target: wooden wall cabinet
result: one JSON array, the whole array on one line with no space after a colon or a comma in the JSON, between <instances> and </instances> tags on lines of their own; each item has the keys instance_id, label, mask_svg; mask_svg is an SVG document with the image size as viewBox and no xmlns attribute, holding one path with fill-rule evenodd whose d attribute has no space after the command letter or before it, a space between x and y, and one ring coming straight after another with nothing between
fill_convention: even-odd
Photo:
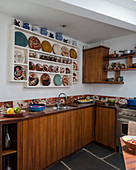
<instances>
[{"instance_id":1,"label":"wooden wall cabinet","mask_svg":"<svg viewBox=\"0 0 136 170\"><path fill-rule=\"evenodd\" d=\"M107 57L109 54L109 49L108 47L100 46L98 47L92 48L83 50L83 67L82 82L85 83L100 83L104 82L107 77L107 72L104 72L104 68L107 63L106 59L105 61L104 59L106 55Z\"/></svg>"},{"instance_id":2,"label":"wooden wall cabinet","mask_svg":"<svg viewBox=\"0 0 136 170\"><path fill-rule=\"evenodd\" d=\"M95 132L95 141L99 143L109 147L113 149L115 149L116 132L115 128L116 122L116 116L115 109L109 108L101 107L97 106L99 107L96 107L96 115Z\"/></svg>"}]
</instances>

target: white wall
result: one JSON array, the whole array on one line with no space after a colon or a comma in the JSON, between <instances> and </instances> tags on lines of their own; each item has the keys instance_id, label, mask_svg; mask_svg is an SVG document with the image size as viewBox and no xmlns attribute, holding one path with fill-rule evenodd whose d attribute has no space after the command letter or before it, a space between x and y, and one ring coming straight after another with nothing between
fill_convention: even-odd
<instances>
[{"instance_id":1,"label":"white wall","mask_svg":"<svg viewBox=\"0 0 136 170\"><path fill-rule=\"evenodd\" d=\"M73 85L73 87L69 88L57 88L33 89L25 88L24 89L23 84L17 83L12 83L8 81L8 77L9 57L9 27L12 23L13 24L14 19L5 15L1 14L0 15L0 19L1 23L0 30L0 67L1 71L0 76L0 102L3 101L17 100L28 99L46 97L51 97L58 96L59 93L62 92L66 93L67 95L86 94L89 92L89 85L84 85L80 82L82 82L82 74L80 74L80 81L77 85ZM81 50L80 58L82 58L82 46L84 45L83 43L78 41L78 45ZM82 67L82 60L80 60L80 72L83 72L81 71Z\"/></svg>"},{"instance_id":2,"label":"white wall","mask_svg":"<svg viewBox=\"0 0 136 170\"><path fill-rule=\"evenodd\" d=\"M113 84L108 85L106 84L91 84L90 86L90 90L89 90L91 94L97 94L101 95L116 96L129 97L136 96L136 70L132 70L134 71L121 71L121 74L124 78L124 83L123 85ZM113 53L115 49L118 53L119 50L131 49L135 49L133 48L136 47L136 34L132 34L132 35L121 37L105 41L104 44L104 46L110 47L110 53ZM124 60L113 60L110 62L120 62L124 63L126 62L125 58ZM114 77L114 70L113 72L109 72L109 77ZM97 43L95 44L88 45L91 47L98 46L99 43ZM135 64L136 62L136 57L134 60Z\"/></svg>"}]
</instances>

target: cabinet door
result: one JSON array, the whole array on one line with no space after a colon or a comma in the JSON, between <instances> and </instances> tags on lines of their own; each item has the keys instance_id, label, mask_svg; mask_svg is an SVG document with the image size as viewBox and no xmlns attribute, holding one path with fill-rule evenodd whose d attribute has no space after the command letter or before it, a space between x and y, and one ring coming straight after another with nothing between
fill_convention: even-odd
<instances>
[{"instance_id":1,"label":"cabinet door","mask_svg":"<svg viewBox=\"0 0 136 170\"><path fill-rule=\"evenodd\" d=\"M94 139L94 107L90 107L88 108L82 109L82 146L84 146L93 141Z\"/></svg>"},{"instance_id":2,"label":"cabinet door","mask_svg":"<svg viewBox=\"0 0 136 170\"><path fill-rule=\"evenodd\" d=\"M86 83L93 82L97 82L97 71L95 70L99 69L97 67L97 60L96 51L95 49L93 50L84 51L83 56L83 84L84 82Z\"/></svg>"},{"instance_id":3,"label":"cabinet door","mask_svg":"<svg viewBox=\"0 0 136 170\"><path fill-rule=\"evenodd\" d=\"M115 127L116 129L115 124L115 109L100 107L96 107L96 116L95 133L95 141L111 148L115 149Z\"/></svg>"},{"instance_id":4,"label":"cabinet door","mask_svg":"<svg viewBox=\"0 0 136 170\"><path fill-rule=\"evenodd\" d=\"M39 170L39 149L40 145L39 140L40 142L39 137L40 128L39 123L40 122L39 118L34 119L28 120L23 121L23 170Z\"/></svg>"},{"instance_id":5,"label":"cabinet door","mask_svg":"<svg viewBox=\"0 0 136 170\"><path fill-rule=\"evenodd\" d=\"M104 72L104 69L105 65L109 62L103 59L105 58L103 57L108 56L109 52L109 48L105 47L96 47L94 48L88 49L83 51L83 76L82 80L83 78L83 83L99 83L103 81L107 78L107 72Z\"/></svg>"}]
</instances>

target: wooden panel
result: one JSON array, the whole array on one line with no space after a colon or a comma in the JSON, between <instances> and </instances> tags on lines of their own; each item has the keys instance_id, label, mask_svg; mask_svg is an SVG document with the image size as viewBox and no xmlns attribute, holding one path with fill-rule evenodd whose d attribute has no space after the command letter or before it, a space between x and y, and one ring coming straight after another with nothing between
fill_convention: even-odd
<instances>
[{"instance_id":1,"label":"wooden panel","mask_svg":"<svg viewBox=\"0 0 136 170\"><path fill-rule=\"evenodd\" d=\"M39 134L40 130L39 125L39 118L36 119L28 120L23 121L23 170L31 170L36 169L34 170L39 170L39 145L40 147L39 140Z\"/></svg>"},{"instance_id":2,"label":"wooden panel","mask_svg":"<svg viewBox=\"0 0 136 170\"><path fill-rule=\"evenodd\" d=\"M83 146L93 141L94 139L93 135L94 137L94 107L89 107L91 108L82 109L82 146Z\"/></svg>"},{"instance_id":3,"label":"wooden panel","mask_svg":"<svg viewBox=\"0 0 136 170\"><path fill-rule=\"evenodd\" d=\"M23 137L22 139L23 133L22 126L22 122L23 121L17 123L17 170L22 170L23 164L22 165L23 161L22 163L23 157L22 149L23 143Z\"/></svg>"},{"instance_id":4,"label":"wooden panel","mask_svg":"<svg viewBox=\"0 0 136 170\"><path fill-rule=\"evenodd\" d=\"M96 116L95 133L95 141L105 145L106 146L107 146L114 149L115 147L115 109L106 108L102 107L96 107Z\"/></svg>"},{"instance_id":5,"label":"wooden panel","mask_svg":"<svg viewBox=\"0 0 136 170\"><path fill-rule=\"evenodd\" d=\"M83 83L89 83L93 82L95 83L105 81L105 80L107 77L107 72L104 72L104 69L105 65L109 62L105 60L104 61L105 55L106 57L109 53L109 49L108 48L100 47L96 47L98 48L93 48L89 50L84 50L83 53Z\"/></svg>"}]
</instances>

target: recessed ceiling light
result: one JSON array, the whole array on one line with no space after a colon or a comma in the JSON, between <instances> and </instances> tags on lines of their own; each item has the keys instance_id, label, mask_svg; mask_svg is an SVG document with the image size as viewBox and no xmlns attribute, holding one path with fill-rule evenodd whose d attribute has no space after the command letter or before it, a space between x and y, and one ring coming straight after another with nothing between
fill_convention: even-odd
<instances>
[{"instance_id":1,"label":"recessed ceiling light","mask_svg":"<svg viewBox=\"0 0 136 170\"><path fill-rule=\"evenodd\" d=\"M61 25L60 26L60 27L65 28L69 27L67 26L69 25L63 24Z\"/></svg>"}]
</instances>

